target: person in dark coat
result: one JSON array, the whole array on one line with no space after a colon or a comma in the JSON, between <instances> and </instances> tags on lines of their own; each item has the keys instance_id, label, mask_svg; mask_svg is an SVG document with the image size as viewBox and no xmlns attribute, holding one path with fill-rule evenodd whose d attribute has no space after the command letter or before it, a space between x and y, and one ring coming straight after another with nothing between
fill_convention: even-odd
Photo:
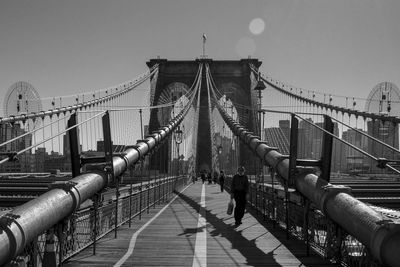
<instances>
[{"instance_id":1,"label":"person in dark coat","mask_svg":"<svg viewBox=\"0 0 400 267\"><path fill-rule=\"evenodd\" d=\"M249 186L249 181L247 175L245 175L245 168L242 166L238 168L238 172L234 176L232 180L231 187L231 199L234 199L236 204L235 207L234 211L235 225L237 226L241 224L242 223L242 219L244 215L246 203L246 197L248 192Z\"/></svg>"},{"instance_id":2,"label":"person in dark coat","mask_svg":"<svg viewBox=\"0 0 400 267\"><path fill-rule=\"evenodd\" d=\"M202 171L201 174L201 178L203 185L205 183L206 177L205 171Z\"/></svg>"},{"instance_id":3,"label":"person in dark coat","mask_svg":"<svg viewBox=\"0 0 400 267\"><path fill-rule=\"evenodd\" d=\"M211 171L208 171L207 176L208 184L212 184L212 180Z\"/></svg>"},{"instance_id":4,"label":"person in dark coat","mask_svg":"<svg viewBox=\"0 0 400 267\"><path fill-rule=\"evenodd\" d=\"M222 193L223 191L225 179L225 176L223 171L221 169L219 177L219 182L221 190Z\"/></svg>"},{"instance_id":5,"label":"person in dark coat","mask_svg":"<svg viewBox=\"0 0 400 267\"><path fill-rule=\"evenodd\" d=\"M216 184L217 184L218 180L218 178L219 176L217 171L214 171L213 174L213 183Z\"/></svg>"}]
</instances>

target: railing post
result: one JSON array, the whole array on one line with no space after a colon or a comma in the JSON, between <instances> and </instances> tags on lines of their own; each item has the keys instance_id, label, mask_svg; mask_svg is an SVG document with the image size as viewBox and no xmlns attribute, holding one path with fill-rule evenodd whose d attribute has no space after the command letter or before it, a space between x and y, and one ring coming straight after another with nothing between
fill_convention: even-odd
<instances>
[{"instance_id":1,"label":"railing post","mask_svg":"<svg viewBox=\"0 0 400 267\"><path fill-rule=\"evenodd\" d=\"M255 184L254 182L255 188L255 205L254 205L256 209L256 215L258 216L259 211L258 208L258 185L259 179L258 174L259 176L258 171L259 169L257 165L257 161L258 160L254 159L255 176ZM261 134L260 135L261 137Z\"/></svg>"},{"instance_id":2,"label":"railing post","mask_svg":"<svg viewBox=\"0 0 400 267\"><path fill-rule=\"evenodd\" d=\"M143 159L141 159L140 166L141 180L140 185L139 202L139 218L141 221L142 215L142 200L143 184Z\"/></svg>"},{"instance_id":3,"label":"railing post","mask_svg":"<svg viewBox=\"0 0 400 267\"><path fill-rule=\"evenodd\" d=\"M166 202L165 201L165 185L166 175L164 175L162 183L162 203Z\"/></svg>"},{"instance_id":4,"label":"railing post","mask_svg":"<svg viewBox=\"0 0 400 267\"><path fill-rule=\"evenodd\" d=\"M304 218L303 232L306 243L306 255L308 256L310 255L309 228L309 217L310 201L305 197L303 197L304 209L303 216L304 214Z\"/></svg>"},{"instance_id":5,"label":"railing post","mask_svg":"<svg viewBox=\"0 0 400 267\"><path fill-rule=\"evenodd\" d=\"M160 180L161 166L161 158L160 154L162 149L157 149L158 151L155 158L156 158L156 163L155 165L157 170L158 170L156 178L157 184L157 204L159 204L161 199L161 190L160 186L161 186Z\"/></svg>"},{"instance_id":6,"label":"railing post","mask_svg":"<svg viewBox=\"0 0 400 267\"><path fill-rule=\"evenodd\" d=\"M117 181L115 181L113 165L113 155L112 140L111 135L110 120L110 116L108 110L102 117L103 134L104 144L105 159L106 165L106 169L109 175L111 175L111 183L113 184Z\"/></svg>"},{"instance_id":7,"label":"railing post","mask_svg":"<svg viewBox=\"0 0 400 267\"><path fill-rule=\"evenodd\" d=\"M271 180L272 188L272 211L271 218L273 222L273 226L275 229L276 223L276 213L275 196L275 189L274 185L275 181L274 180L275 176L275 172L273 168L271 166L270 171Z\"/></svg>"},{"instance_id":8,"label":"railing post","mask_svg":"<svg viewBox=\"0 0 400 267\"><path fill-rule=\"evenodd\" d=\"M71 167L72 171L72 177L76 177L76 176L80 175L80 170L81 166L79 148L79 137L77 131L77 127L75 127L69 130L68 129L68 134L70 150ZM71 127L76 126L77 122L76 113L72 113L67 123L67 128Z\"/></svg>"},{"instance_id":9,"label":"railing post","mask_svg":"<svg viewBox=\"0 0 400 267\"><path fill-rule=\"evenodd\" d=\"M156 198L157 200L156 192L157 180L156 173L155 169L157 168L154 168L154 174L153 189L153 207L155 210L156 204ZM155 151L157 151L156 149ZM156 165L155 163L154 165Z\"/></svg>"},{"instance_id":10,"label":"railing post","mask_svg":"<svg viewBox=\"0 0 400 267\"><path fill-rule=\"evenodd\" d=\"M331 163L332 151L333 137L327 133L323 131L322 147L321 156L322 154L321 163L321 178L329 182L330 180ZM333 135L334 125L331 119L328 115L324 115L324 129Z\"/></svg>"},{"instance_id":11,"label":"railing post","mask_svg":"<svg viewBox=\"0 0 400 267\"><path fill-rule=\"evenodd\" d=\"M131 228L132 208L132 191L133 191L132 187L133 171L133 167L130 167L130 179L131 177L129 192L129 228Z\"/></svg>"},{"instance_id":12,"label":"railing post","mask_svg":"<svg viewBox=\"0 0 400 267\"><path fill-rule=\"evenodd\" d=\"M150 180L150 171L151 161L150 163L151 156L151 152L148 158L148 168L147 175L148 173L147 182L147 214L149 214L150 204L150 187L151 189L150 183L151 185Z\"/></svg>"},{"instance_id":13,"label":"railing post","mask_svg":"<svg viewBox=\"0 0 400 267\"><path fill-rule=\"evenodd\" d=\"M298 142L298 126L299 122L295 115L296 114L291 114L291 118L290 139L290 143L289 150L290 148L289 163L289 184L292 185L294 184L294 180L296 175L297 167L297 162Z\"/></svg>"},{"instance_id":14,"label":"railing post","mask_svg":"<svg viewBox=\"0 0 400 267\"><path fill-rule=\"evenodd\" d=\"M50 228L46 233L46 240L45 249L44 253L42 266L45 267L52 267L57 266L57 260L54 236L54 228Z\"/></svg>"},{"instance_id":15,"label":"railing post","mask_svg":"<svg viewBox=\"0 0 400 267\"><path fill-rule=\"evenodd\" d=\"M327 227L328 225L326 240L327 247L326 250L326 257L330 259L339 259L340 261L341 255L341 247L343 240L343 231L340 227L339 225L332 221L329 221Z\"/></svg>"},{"instance_id":16,"label":"railing post","mask_svg":"<svg viewBox=\"0 0 400 267\"><path fill-rule=\"evenodd\" d=\"M32 255L32 267L38 267L40 266L39 259L39 254L38 241L38 237L36 237L32 242L32 246L33 250Z\"/></svg>"},{"instance_id":17,"label":"railing post","mask_svg":"<svg viewBox=\"0 0 400 267\"><path fill-rule=\"evenodd\" d=\"M96 244L98 233L98 213L99 199L99 195L97 194L95 194L92 199L94 208L94 218L93 235L93 255L96 255Z\"/></svg>"},{"instance_id":18,"label":"railing post","mask_svg":"<svg viewBox=\"0 0 400 267\"><path fill-rule=\"evenodd\" d=\"M289 215L289 211L290 199L288 191L288 181L285 181L284 185L285 195L285 215L286 233L286 239L289 239L290 235L290 228Z\"/></svg>"},{"instance_id":19,"label":"railing post","mask_svg":"<svg viewBox=\"0 0 400 267\"><path fill-rule=\"evenodd\" d=\"M115 186L116 190L116 194L115 215L114 222L115 232L114 237L117 238L118 219L119 197L119 177L115 177L114 175L113 162L113 150L111 134L110 117L110 115L108 111L102 116L103 135L104 141L104 148L106 168L106 171L111 178L111 184Z\"/></svg>"},{"instance_id":20,"label":"railing post","mask_svg":"<svg viewBox=\"0 0 400 267\"><path fill-rule=\"evenodd\" d=\"M59 265L61 265L62 264L64 253L63 254L65 246L66 248L66 244L65 225L65 220L69 219L68 218L61 221L61 222L56 225L58 241L59 241L59 259L58 257Z\"/></svg>"},{"instance_id":21,"label":"railing post","mask_svg":"<svg viewBox=\"0 0 400 267\"><path fill-rule=\"evenodd\" d=\"M262 202L262 207L260 207L262 210L263 220L265 220L265 187L264 180L265 176L264 172L263 161L264 160L260 159L260 163L261 175L260 179L262 180L260 181L261 187L261 196L260 198Z\"/></svg>"},{"instance_id":22,"label":"railing post","mask_svg":"<svg viewBox=\"0 0 400 267\"><path fill-rule=\"evenodd\" d=\"M116 180L115 178L116 194L115 192L116 196L115 213L115 226L114 224L115 230L114 237L117 238L118 223L118 219L119 213L118 214L119 206L119 198L120 194L119 189L119 178L117 178Z\"/></svg>"},{"instance_id":23,"label":"railing post","mask_svg":"<svg viewBox=\"0 0 400 267\"><path fill-rule=\"evenodd\" d=\"M256 191L255 189L256 193L255 191L256 195L255 199L256 213L257 217L259 212L258 207L258 185L257 181L255 185L256 187Z\"/></svg>"},{"instance_id":24,"label":"railing post","mask_svg":"<svg viewBox=\"0 0 400 267\"><path fill-rule=\"evenodd\" d=\"M266 219L266 199L267 201L265 191L266 189L264 181L264 174L263 174L262 191L262 195L261 199L263 203L262 202L262 206L263 212L262 211L263 217L264 222Z\"/></svg>"}]
</instances>

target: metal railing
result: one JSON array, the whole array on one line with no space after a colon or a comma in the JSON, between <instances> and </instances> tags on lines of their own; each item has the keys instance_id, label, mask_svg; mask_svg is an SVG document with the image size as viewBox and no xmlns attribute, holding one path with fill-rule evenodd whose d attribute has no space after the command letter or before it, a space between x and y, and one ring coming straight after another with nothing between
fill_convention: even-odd
<instances>
[{"instance_id":1,"label":"metal railing","mask_svg":"<svg viewBox=\"0 0 400 267\"><path fill-rule=\"evenodd\" d=\"M72 115L68 123L68 127L70 143L72 172L73 180L52 183L49 191L1 216L0 221L0 265L5 264L19 255L27 248L32 247L36 250L38 241L43 239L42 235L46 232L46 244L52 244L56 242L57 231L61 231L60 237L70 231L78 221L67 220L66 226L61 226L62 230L54 229L54 225L60 225L66 218L73 217L79 207L90 199L96 203L98 194L108 186L115 186L118 193L119 183L119 177L127 170L143 160L157 150L170 137L186 116L198 92L201 76L198 76L187 102L176 116L171 119L168 124L153 132L142 140L138 140L134 146L127 146L123 153L113 155L110 128L110 120L109 113L105 112L101 119L103 128L104 146L104 156L92 157L82 157L79 153L79 147L76 118ZM116 207L114 225L118 225L119 216L125 213ZM98 221L96 211L92 217L88 210L83 218L93 218L94 221ZM119 206L119 194L116 194L116 201L115 206ZM72 238L66 243L78 241L81 243L80 239ZM63 255L67 254L62 248L59 252ZM81 174L82 167L86 167L86 172ZM94 209L98 210L99 206L94 204ZM89 236L86 241L81 241L86 244L90 239ZM44 255L44 261L48 258L55 259ZM150 198L150 193L148 193L147 202ZM83 226L78 229L88 229ZM201 64L198 72L201 73ZM91 219L82 219L86 222ZM96 231L95 236L100 235ZM61 244L64 239L60 238ZM63 248L64 244L58 246ZM48 266L57 265L55 263Z\"/></svg>"},{"instance_id":2,"label":"metal railing","mask_svg":"<svg viewBox=\"0 0 400 267\"><path fill-rule=\"evenodd\" d=\"M78 210L46 231L41 234L26 246L22 253L12 260L10 264L15 264L19 262L23 262L28 266L41 266L44 262L48 261L49 248L45 246L54 245L53 251L54 255L49 256L56 260L56 264L60 264L90 246L92 246L93 254L96 254L96 241L109 233L114 231L123 224L129 223L131 225L131 220L135 218L140 218L142 213L149 209L157 204L161 204L171 198L173 192L181 190L186 185L188 180L185 176L154 179L140 184L133 185L132 188L121 188L121 198L114 197L107 200L100 201L100 195L97 195L91 199L91 205L83 209ZM53 239L53 243L49 241Z\"/></svg>"},{"instance_id":3,"label":"metal railing","mask_svg":"<svg viewBox=\"0 0 400 267\"><path fill-rule=\"evenodd\" d=\"M266 220L272 223L274 227L279 227L285 230L287 234L287 239L291 238L295 238L304 242L309 257L311 250L316 254L325 258L342 266L355 267L363 266L368 267L376 267L385 266L374 259L368 249L356 238L347 232L338 224L327 217L306 198L293 190L286 197L283 186L273 186L274 181L270 184L254 183L250 183L249 192L248 205L253 208ZM225 184L226 191L230 191L230 186L232 177L227 177Z\"/></svg>"},{"instance_id":4,"label":"metal railing","mask_svg":"<svg viewBox=\"0 0 400 267\"><path fill-rule=\"evenodd\" d=\"M308 201L324 214L330 220L344 229L346 233L355 237L362 243L371 254L372 258L388 266L398 266L399 259L398 248L398 242L400 235L400 228L398 223L383 216L364 203L356 199L350 195L350 188L342 186L335 186L315 174L307 168L293 168L288 156L282 155L273 148L267 145L241 125L236 122L218 105L217 106L221 115L232 131L256 155L265 162L266 165L270 166L285 185L285 195L288 195L288 189L289 185L296 189ZM277 211L284 211L286 215L281 214L280 218L284 218L286 224L290 230L289 211L291 206L290 202L286 202L283 209L277 209ZM336 234L335 238L342 241L341 234Z\"/></svg>"}]
</instances>

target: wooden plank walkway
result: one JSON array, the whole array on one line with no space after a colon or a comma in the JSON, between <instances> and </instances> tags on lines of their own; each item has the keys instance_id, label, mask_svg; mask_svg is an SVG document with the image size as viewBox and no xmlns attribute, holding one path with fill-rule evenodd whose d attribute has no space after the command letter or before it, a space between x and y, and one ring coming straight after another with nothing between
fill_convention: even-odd
<instances>
[{"instance_id":1,"label":"wooden plank walkway","mask_svg":"<svg viewBox=\"0 0 400 267\"><path fill-rule=\"evenodd\" d=\"M304 243L296 240L286 240L284 231L278 228L273 229L271 225L252 215L252 211L246 213L241 226L235 228L233 216L225 214L229 196L226 192L221 193L218 185L204 185L205 193L205 208L201 208L201 194L203 186L199 181L177 195L170 205L165 207L160 205L144 214L141 220L134 220L130 229L127 224L118 229L118 238L114 240L114 233L111 233L98 242L96 255L92 255L92 247L88 248L66 262L63 266L113 266L122 258L127 259L119 266L282 266L286 267L313 266L336 266L315 255L307 257ZM198 228L199 212L206 218L206 226ZM137 237L136 243L132 246L132 236ZM127 255L130 245L134 248L131 254ZM201 235L206 236L205 242L201 241ZM196 247L196 244L203 244L202 247ZM196 252L197 258L193 260Z\"/></svg>"}]
</instances>

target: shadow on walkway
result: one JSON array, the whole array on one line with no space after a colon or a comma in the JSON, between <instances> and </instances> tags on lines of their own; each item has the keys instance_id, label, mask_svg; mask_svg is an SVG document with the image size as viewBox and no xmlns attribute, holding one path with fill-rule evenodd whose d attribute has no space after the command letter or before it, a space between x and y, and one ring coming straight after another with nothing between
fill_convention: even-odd
<instances>
[{"instance_id":1,"label":"shadow on walkway","mask_svg":"<svg viewBox=\"0 0 400 267\"><path fill-rule=\"evenodd\" d=\"M240 233L247 228L238 231L234 226L225 222L228 218L223 219L219 218L209 210L206 209L206 213L207 223L211 224L214 228L209 234L214 237L220 236L230 241L232 245L232 249L235 249L241 253L246 259L247 266L274 266L278 267L282 265L275 260L275 250L276 250L283 245L301 262L299 266L312 267L319 266L318 262L325 266L338 266L322 259L314 259L319 256L310 252L310 256L306 256L306 248L298 250L300 246L306 246L301 241L293 239L287 240L286 235L284 230L278 227L274 228L271 224L262 219L262 215L258 216L252 208L248 207L245 212L255 218L257 222L261 225L281 243L267 254L256 246L256 239L267 233L263 233L254 239L249 240ZM186 202L193 208L198 211L200 210L200 205L192 198L183 193L175 192L180 198ZM204 229L199 229L187 229L180 235L190 234L202 231Z\"/></svg>"},{"instance_id":2,"label":"shadow on walkway","mask_svg":"<svg viewBox=\"0 0 400 267\"><path fill-rule=\"evenodd\" d=\"M241 253L246 259L247 265L252 266L274 266L278 267L283 266L275 261L274 256L274 250L278 248L278 247L269 253L265 253L257 247L254 240L249 240L242 236L241 231L237 231L234 227L226 223L208 210L206 208L206 213L207 223L211 224L215 229L210 232L210 235L214 237L216 236L220 236L230 241L232 245L232 249L235 249ZM194 200L183 193L175 192L177 195L195 209L198 210L200 209L200 205ZM202 231L202 229L197 229L198 230L195 232ZM182 233L182 235L186 233Z\"/></svg>"}]
</instances>

